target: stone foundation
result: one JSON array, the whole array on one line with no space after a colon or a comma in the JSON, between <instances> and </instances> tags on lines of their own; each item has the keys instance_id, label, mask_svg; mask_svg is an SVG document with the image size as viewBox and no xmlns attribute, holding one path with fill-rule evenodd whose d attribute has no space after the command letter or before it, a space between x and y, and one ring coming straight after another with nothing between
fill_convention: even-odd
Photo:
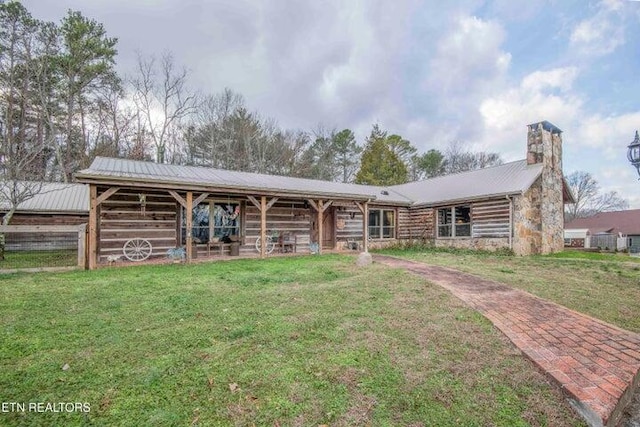
<instances>
[{"instance_id":1,"label":"stone foundation","mask_svg":"<svg viewBox=\"0 0 640 427\"><path fill-rule=\"evenodd\" d=\"M436 239L434 243L437 248L446 248L467 249L478 250L495 251L499 249L509 249L509 238L470 238L466 239L462 238L463 239Z\"/></svg>"}]
</instances>

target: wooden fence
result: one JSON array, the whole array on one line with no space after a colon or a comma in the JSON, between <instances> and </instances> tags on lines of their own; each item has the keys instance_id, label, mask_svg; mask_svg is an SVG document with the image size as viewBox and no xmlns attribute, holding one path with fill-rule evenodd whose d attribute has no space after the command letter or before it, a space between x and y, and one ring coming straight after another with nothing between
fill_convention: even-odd
<instances>
[{"instance_id":1,"label":"wooden fence","mask_svg":"<svg viewBox=\"0 0 640 427\"><path fill-rule=\"evenodd\" d=\"M5 247L6 251L22 252L31 251L35 252L42 251L70 250L77 249L77 267L84 269L86 266L86 254L87 224L79 225L12 225L4 226L0 225L0 234L4 235Z\"/></svg>"}]
</instances>

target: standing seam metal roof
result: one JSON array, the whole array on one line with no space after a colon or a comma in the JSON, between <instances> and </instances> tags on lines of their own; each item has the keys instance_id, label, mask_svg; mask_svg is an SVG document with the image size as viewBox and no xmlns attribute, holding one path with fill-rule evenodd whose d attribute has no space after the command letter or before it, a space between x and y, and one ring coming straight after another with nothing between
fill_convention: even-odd
<instances>
[{"instance_id":1,"label":"standing seam metal roof","mask_svg":"<svg viewBox=\"0 0 640 427\"><path fill-rule=\"evenodd\" d=\"M542 164L527 165L526 159L492 167L471 171L437 177L422 181L408 183L393 187L395 191L414 201L415 205L433 205L465 200L472 200L484 197L506 195L522 193L530 187L542 172Z\"/></svg>"},{"instance_id":2,"label":"standing seam metal roof","mask_svg":"<svg viewBox=\"0 0 640 427\"><path fill-rule=\"evenodd\" d=\"M350 184L281 176L260 174L192 166L184 166L170 165L124 159L97 157L89 168L76 173L76 177L80 182L92 179L139 181L149 183L205 186L209 187L216 186L232 189L247 189L269 192L285 192L303 196L322 195L347 198L352 197L368 198L379 203L425 205L443 204L449 202L478 199L484 197L518 194L527 190L542 172L542 164L528 165L525 160L516 161L493 167L467 172L455 174L399 185L386 187Z\"/></svg>"},{"instance_id":3,"label":"standing seam metal roof","mask_svg":"<svg viewBox=\"0 0 640 427\"><path fill-rule=\"evenodd\" d=\"M156 183L192 185L212 187L213 186L242 190L246 189L269 192L285 192L297 195L324 195L336 197L353 197L363 199L374 199L380 202L402 204L410 204L411 200L387 187L382 187L324 181L301 178L243 172L192 166L183 166L162 164L124 159L97 157L88 169L77 172L76 177L79 181L90 178L106 178L123 179L130 181L143 181L149 183Z\"/></svg>"},{"instance_id":4,"label":"standing seam metal roof","mask_svg":"<svg viewBox=\"0 0 640 427\"><path fill-rule=\"evenodd\" d=\"M72 183L42 183L38 194L18 205L18 212L28 211L37 212L72 212L87 213L89 210L89 190L88 185ZM9 209L8 203L4 200L0 205L0 209L5 210Z\"/></svg>"}]
</instances>

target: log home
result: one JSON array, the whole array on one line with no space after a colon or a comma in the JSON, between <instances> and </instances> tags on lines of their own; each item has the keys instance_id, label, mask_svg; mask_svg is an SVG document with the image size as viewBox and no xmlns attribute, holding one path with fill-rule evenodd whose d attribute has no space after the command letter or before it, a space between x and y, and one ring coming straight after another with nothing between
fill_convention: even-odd
<instances>
[{"instance_id":1,"label":"log home","mask_svg":"<svg viewBox=\"0 0 640 427\"><path fill-rule=\"evenodd\" d=\"M94 268L108 259L109 255L121 254L124 243L137 238L150 242L152 256L165 256L169 249L185 246L187 260L213 252L230 253L232 246L215 244L226 239L239 241L239 254L259 253L265 257L265 245L256 245L256 241L265 242L270 233L294 235L297 252L321 252L328 249L356 249L365 251L400 241L414 240L431 241L437 246L484 249L510 248L518 255L548 253L563 250L563 204L573 200L562 173L562 141L560 129L547 121L528 125L526 159L488 168L389 187L350 184L187 166L178 166L120 159L97 157L89 168L76 173L77 181L89 185L90 201L89 226L89 267Z\"/></svg>"}]
</instances>

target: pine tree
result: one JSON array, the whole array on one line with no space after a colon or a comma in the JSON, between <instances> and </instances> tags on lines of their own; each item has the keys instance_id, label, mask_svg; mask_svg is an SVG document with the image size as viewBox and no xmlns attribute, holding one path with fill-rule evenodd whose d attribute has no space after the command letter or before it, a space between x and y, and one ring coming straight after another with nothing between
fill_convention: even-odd
<instances>
[{"instance_id":1,"label":"pine tree","mask_svg":"<svg viewBox=\"0 0 640 427\"><path fill-rule=\"evenodd\" d=\"M407 182L408 175L408 171L406 166L390 148L387 142L387 135L377 125L374 125L363 152L362 156L360 169L356 176L355 182L359 184L378 185L392 185L401 184Z\"/></svg>"}]
</instances>

